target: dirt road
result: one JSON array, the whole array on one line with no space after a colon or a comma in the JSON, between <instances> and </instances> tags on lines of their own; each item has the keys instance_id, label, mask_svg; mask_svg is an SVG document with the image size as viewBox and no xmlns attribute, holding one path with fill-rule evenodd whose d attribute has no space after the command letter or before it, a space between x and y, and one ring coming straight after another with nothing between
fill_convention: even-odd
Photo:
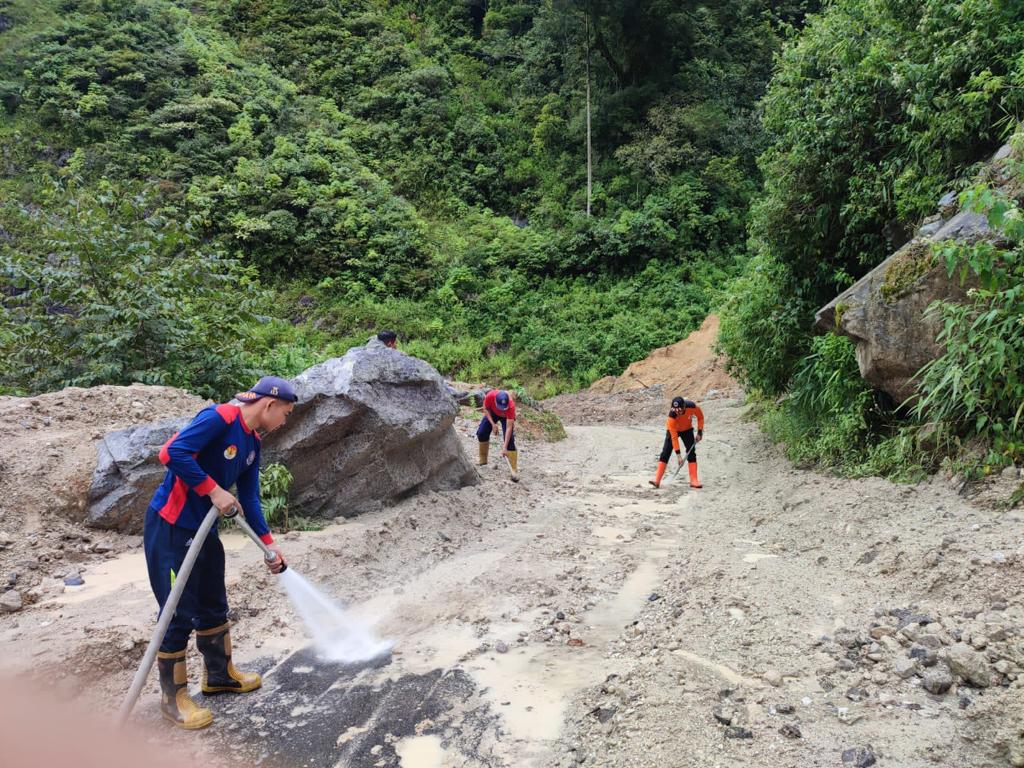
<instances>
[{"instance_id":1,"label":"dirt road","mask_svg":"<svg viewBox=\"0 0 1024 768\"><path fill-rule=\"evenodd\" d=\"M1020 516L972 507L940 481L907 488L876 479L850 481L792 469L743 416L738 400L706 402L707 438L698 448L704 490L690 491L681 473L656 492L647 485L663 435L660 426L570 426L568 442L521 446L522 483L512 484L502 463L483 468L484 485L454 493L416 496L393 508L311 532L286 534L281 542L294 568L369 619L396 645L392 656L368 665L346 667L321 663L307 651L301 625L249 542L225 533L237 661L265 672L263 691L245 697L209 700L218 720L202 734L177 733L159 722L155 677L137 706L135 723L213 765L318 766L710 766L976 766L1016 764L1020 729L1018 673L1023 666ZM140 550L113 558L82 573L86 581L20 613L0 617L0 669L39 673L63 691L114 705L126 689L152 625L154 609ZM471 424L458 424L472 452Z\"/></svg>"}]
</instances>

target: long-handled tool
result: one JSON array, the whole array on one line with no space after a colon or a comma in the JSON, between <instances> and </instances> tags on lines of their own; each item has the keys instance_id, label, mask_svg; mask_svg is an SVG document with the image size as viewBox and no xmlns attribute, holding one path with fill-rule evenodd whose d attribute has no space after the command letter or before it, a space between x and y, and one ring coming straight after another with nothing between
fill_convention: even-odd
<instances>
[{"instance_id":1,"label":"long-handled tool","mask_svg":"<svg viewBox=\"0 0 1024 768\"><path fill-rule=\"evenodd\" d=\"M159 619L141 663L118 714L117 721L119 726L126 722L148 677L169 624L175 613L176 608L199 553L220 512L215 508L211 508L204 518L175 577L174 585L160 613ZM241 529L254 540L264 553L264 557L269 562L273 562L278 556L264 544L241 516L236 521ZM288 566L282 565L282 571Z\"/></svg>"},{"instance_id":2,"label":"long-handled tool","mask_svg":"<svg viewBox=\"0 0 1024 768\"><path fill-rule=\"evenodd\" d=\"M682 460L677 464L677 468L673 474L673 478L677 477L678 474L682 467L689 459L690 455L693 451L696 446L697 442L696 439L682 458Z\"/></svg>"}]
</instances>

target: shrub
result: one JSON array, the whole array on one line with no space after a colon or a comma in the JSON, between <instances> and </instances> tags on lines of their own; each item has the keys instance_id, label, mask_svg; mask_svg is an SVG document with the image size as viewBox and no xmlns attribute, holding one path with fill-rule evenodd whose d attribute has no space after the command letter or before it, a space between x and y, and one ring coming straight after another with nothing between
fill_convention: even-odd
<instances>
[{"instance_id":1,"label":"shrub","mask_svg":"<svg viewBox=\"0 0 1024 768\"><path fill-rule=\"evenodd\" d=\"M133 188L102 184L94 191L70 186L52 188L46 214L10 204L0 210L0 220L14 234L13 243L0 243L0 281L5 293L0 350L5 361L0 387L9 392L33 393L73 385L149 383L185 387L207 397L227 396L252 374L240 345L255 320L253 306L260 289L253 271L211 249L201 247L189 229L149 213L150 196Z\"/></svg>"}]
</instances>

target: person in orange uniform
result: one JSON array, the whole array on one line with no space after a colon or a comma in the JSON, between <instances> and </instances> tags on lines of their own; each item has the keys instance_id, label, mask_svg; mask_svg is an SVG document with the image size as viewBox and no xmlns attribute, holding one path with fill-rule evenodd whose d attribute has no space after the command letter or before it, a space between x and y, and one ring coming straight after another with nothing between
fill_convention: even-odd
<instances>
[{"instance_id":1,"label":"person in orange uniform","mask_svg":"<svg viewBox=\"0 0 1024 768\"><path fill-rule=\"evenodd\" d=\"M675 397L672 401L666 424L666 436L654 479L648 482L655 488L659 488L672 451L676 453L679 466L683 464L683 457L679 442L681 436L687 450L686 457L689 463L688 468L691 488L702 488L698 479L695 443L703 439L704 415L700 408L693 402L681 397ZM694 436L693 421L695 417L697 422L697 432Z\"/></svg>"}]
</instances>

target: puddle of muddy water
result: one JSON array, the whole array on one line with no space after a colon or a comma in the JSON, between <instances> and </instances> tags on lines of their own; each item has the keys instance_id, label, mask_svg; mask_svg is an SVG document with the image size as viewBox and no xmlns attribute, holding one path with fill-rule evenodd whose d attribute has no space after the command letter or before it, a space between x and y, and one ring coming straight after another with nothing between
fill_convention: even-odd
<instances>
[{"instance_id":1,"label":"puddle of muddy water","mask_svg":"<svg viewBox=\"0 0 1024 768\"><path fill-rule=\"evenodd\" d=\"M626 529L607 526L597 526L592 530L592 534L600 540L614 544L619 543L627 543L632 541L632 531Z\"/></svg>"},{"instance_id":2,"label":"puddle of muddy water","mask_svg":"<svg viewBox=\"0 0 1024 768\"><path fill-rule=\"evenodd\" d=\"M77 587L69 587L61 594L55 597L49 602L68 605L80 603L107 595L127 586L149 593L150 589L144 552L140 551L131 551L96 564L89 564L83 575L85 583ZM260 558L259 552L255 545L242 532L231 532L220 535L226 552L239 552L249 548L253 558Z\"/></svg>"},{"instance_id":3,"label":"puddle of muddy water","mask_svg":"<svg viewBox=\"0 0 1024 768\"><path fill-rule=\"evenodd\" d=\"M144 555L139 551L112 558L97 565L90 565L84 576L84 584L77 587L69 587L61 594L52 599L52 603L69 605L79 603L112 593L125 586L130 586L148 593L150 589Z\"/></svg>"},{"instance_id":4,"label":"puddle of muddy water","mask_svg":"<svg viewBox=\"0 0 1024 768\"><path fill-rule=\"evenodd\" d=\"M658 547L648 550L647 557L630 575L613 598L583 615L577 630L586 645L577 647L562 645L536 644L514 649L509 654L482 656L465 668L484 690L482 694L502 716L507 727L517 739L533 742L555 740L561 731L565 708L575 692L614 671L602 651L639 613L660 581L660 566L676 542L668 539L658 541Z\"/></svg>"},{"instance_id":5,"label":"puddle of muddy water","mask_svg":"<svg viewBox=\"0 0 1024 768\"><path fill-rule=\"evenodd\" d=\"M454 764L446 759L446 752L443 748L438 737L432 735L411 737L402 740L396 745L395 750L400 760L400 768L446 768Z\"/></svg>"}]
</instances>

